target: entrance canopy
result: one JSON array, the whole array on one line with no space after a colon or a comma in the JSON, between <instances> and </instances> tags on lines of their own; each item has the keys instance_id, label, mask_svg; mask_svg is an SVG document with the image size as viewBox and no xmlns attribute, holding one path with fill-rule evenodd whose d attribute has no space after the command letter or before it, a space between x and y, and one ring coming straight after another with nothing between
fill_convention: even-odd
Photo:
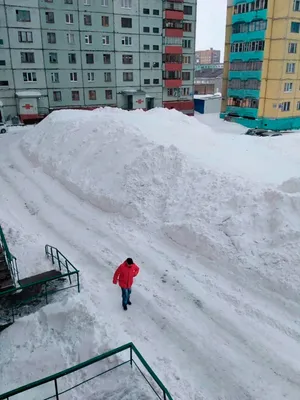
<instances>
[{"instance_id":1,"label":"entrance canopy","mask_svg":"<svg viewBox=\"0 0 300 400\"><path fill-rule=\"evenodd\" d=\"M42 96L41 92L32 90L28 90L24 91L18 91L16 92L16 96L20 98L26 98L30 97L35 98L40 97Z\"/></svg>"}]
</instances>

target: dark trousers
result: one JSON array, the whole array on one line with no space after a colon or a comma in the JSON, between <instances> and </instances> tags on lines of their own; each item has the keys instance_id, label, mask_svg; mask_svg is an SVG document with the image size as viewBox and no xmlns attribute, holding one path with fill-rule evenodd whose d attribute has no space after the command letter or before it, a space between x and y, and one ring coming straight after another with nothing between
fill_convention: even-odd
<instances>
[{"instance_id":1,"label":"dark trousers","mask_svg":"<svg viewBox=\"0 0 300 400\"><path fill-rule=\"evenodd\" d=\"M127 289L125 289L121 288L122 292L122 302L123 306L126 306L130 300L131 290L131 288Z\"/></svg>"}]
</instances>

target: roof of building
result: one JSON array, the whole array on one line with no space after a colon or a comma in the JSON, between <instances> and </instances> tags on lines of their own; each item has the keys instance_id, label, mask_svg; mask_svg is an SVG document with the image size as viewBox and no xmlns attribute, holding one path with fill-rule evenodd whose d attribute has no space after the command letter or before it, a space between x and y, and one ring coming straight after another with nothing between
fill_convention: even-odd
<instances>
[{"instance_id":1,"label":"roof of building","mask_svg":"<svg viewBox=\"0 0 300 400\"><path fill-rule=\"evenodd\" d=\"M223 69L219 69L220 68L216 69L204 69L196 71L195 72L195 78L215 78L222 77L223 73Z\"/></svg>"},{"instance_id":2,"label":"roof of building","mask_svg":"<svg viewBox=\"0 0 300 400\"><path fill-rule=\"evenodd\" d=\"M220 99L222 95L220 93L216 93L214 94L209 94L205 95L197 94L194 95L194 99L199 100L207 100Z\"/></svg>"}]
</instances>

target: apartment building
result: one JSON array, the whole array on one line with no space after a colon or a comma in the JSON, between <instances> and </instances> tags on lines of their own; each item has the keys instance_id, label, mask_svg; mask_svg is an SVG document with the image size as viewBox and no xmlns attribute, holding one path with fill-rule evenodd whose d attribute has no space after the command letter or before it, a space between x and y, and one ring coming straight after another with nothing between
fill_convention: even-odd
<instances>
[{"instance_id":1,"label":"apartment building","mask_svg":"<svg viewBox=\"0 0 300 400\"><path fill-rule=\"evenodd\" d=\"M282 130L300 128L300 65L299 61L300 47L300 0L256 0L252 1L228 0L226 28L225 58L224 62L223 97L221 117L227 117L248 127L264 128L274 130Z\"/></svg>"},{"instance_id":2,"label":"apartment building","mask_svg":"<svg viewBox=\"0 0 300 400\"><path fill-rule=\"evenodd\" d=\"M194 55L195 44L196 0L22 0L0 0L0 111L2 119L7 119L17 115L24 121L31 122L42 118L54 109L67 108L86 108L91 109L101 106L114 106L129 110L159 107L175 108L187 114L193 114Z\"/></svg>"},{"instance_id":3,"label":"apartment building","mask_svg":"<svg viewBox=\"0 0 300 400\"><path fill-rule=\"evenodd\" d=\"M196 51L195 54L196 64L207 65L211 65L220 64L220 60L221 54L220 50L216 50L212 48L209 48L211 49Z\"/></svg>"}]
</instances>

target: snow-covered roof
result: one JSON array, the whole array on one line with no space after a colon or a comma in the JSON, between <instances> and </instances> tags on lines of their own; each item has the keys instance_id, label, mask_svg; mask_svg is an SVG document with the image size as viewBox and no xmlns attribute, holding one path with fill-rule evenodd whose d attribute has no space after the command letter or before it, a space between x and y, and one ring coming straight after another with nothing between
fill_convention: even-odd
<instances>
[{"instance_id":1,"label":"snow-covered roof","mask_svg":"<svg viewBox=\"0 0 300 400\"><path fill-rule=\"evenodd\" d=\"M214 99L218 99L222 96L221 95L217 93L218 94L212 94L202 95L196 94L194 95L194 99L200 99L207 100Z\"/></svg>"},{"instance_id":2,"label":"snow-covered roof","mask_svg":"<svg viewBox=\"0 0 300 400\"><path fill-rule=\"evenodd\" d=\"M24 91L17 91L16 94L17 97L40 97L42 96L41 92L32 90L28 90Z\"/></svg>"}]
</instances>

